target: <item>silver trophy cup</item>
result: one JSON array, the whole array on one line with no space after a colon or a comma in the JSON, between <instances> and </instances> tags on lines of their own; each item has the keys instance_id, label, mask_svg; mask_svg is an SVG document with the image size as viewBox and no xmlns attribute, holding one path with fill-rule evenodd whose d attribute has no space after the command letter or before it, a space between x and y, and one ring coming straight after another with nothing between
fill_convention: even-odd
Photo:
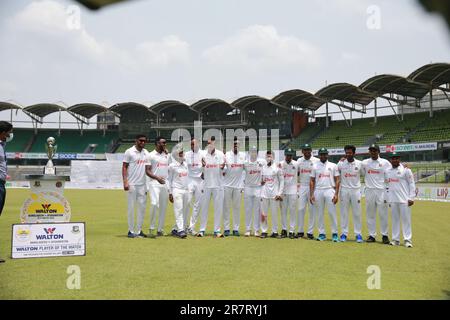
<instances>
[{"instance_id":1,"label":"silver trophy cup","mask_svg":"<svg viewBox=\"0 0 450 320\"><path fill-rule=\"evenodd\" d=\"M44 169L44 174L49 175L55 175L56 173L54 165L52 160L54 157L56 153L57 147L55 138L51 137L49 137L46 142L46 152L49 160L48 161Z\"/></svg>"}]
</instances>

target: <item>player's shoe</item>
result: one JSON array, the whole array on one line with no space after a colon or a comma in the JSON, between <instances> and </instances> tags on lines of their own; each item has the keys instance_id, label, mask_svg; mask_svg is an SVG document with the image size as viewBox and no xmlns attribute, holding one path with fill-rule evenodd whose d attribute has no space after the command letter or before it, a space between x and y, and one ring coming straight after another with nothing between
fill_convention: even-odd
<instances>
[{"instance_id":1,"label":"player's shoe","mask_svg":"<svg viewBox=\"0 0 450 320\"><path fill-rule=\"evenodd\" d=\"M307 234L307 239L310 240L315 240L314 235L312 234Z\"/></svg>"},{"instance_id":2,"label":"player's shoe","mask_svg":"<svg viewBox=\"0 0 450 320\"><path fill-rule=\"evenodd\" d=\"M179 234L177 230L173 229L171 232L171 235L175 237L178 237Z\"/></svg>"},{"instance_id":3,"label":"player's shoe","mask_svg":"<svg viewBox=\"0 0 450 320\"><path fill-rule=\"evenodd\" d=\"M189 228L187 232L188 234L192 236L196 236L197 234L197 232L193 229Z\"/></svg>"},{"instance_id":4,"label":"player's shoe","mask_svg":"<svg viewBox=\"0 0 450 320\"><path fill-rule=\"evenodd\" d=\"M267 238L268 236L268 234L266 233L262 233L260 237L263 239Z\"/></svg>"},{"instance_id":5,"label":"player's shoe","mask_svg":"<svg viewBox=\"0 0 450 320\"><path fill-rule=\"evenodd\" d=\"M391 246L399 246L400 245L400 241L394 240L393 239L390 243Z\"/></svg>"},{"instance_id":6,"label":"player's shoe","mask_svg":"<svg viewBox=\"0 0 450 320\"><path fill-rule=\"evenodd\" d=\"M411 241L407 240L405 240L404 244L406 248L413 248L413 245Z\"/></svg>"},{"instance_id":7,"label":"player's shoe","mask_svg":"<svg viewBox=\"0 0 450 320\"><path fill-rule=\"evenodd\" d=\"M340 238L341 243L342 242L346 242L347 240L347 236L344 234L342 234Z\"/></svg>"},{"instance_id":8,"label":"player's shoe","mask_svg":"<svg viewBox=\"0 0 450 320\"><path fill-rule=\"evenodd\" d=\"M356 242L359 243L363 243L363 239L362 235L358 234L356 237Z\"/></svg>"},{"instance_id":9,"label":"player's shoe","mask_svg":"<svg viewBox=\"0 0 450 320\"><path fill-rule=\"evenodd\" d=\"M239 231L235 230L234 230L232 234L234 235L232 236L240 237L240 235Z\"/></svg>"},{"instance_id":10,"label":"player's shoe","mask_svg":"<svg viewBox=\"0 0 450 320\"><path fill-rule=\"evenodd\" d=\"M304 238L305 235L304 232L300 232L296 234L296 238L300 238L298 239ZM313 235L312 238L314 238ZM309 238L309 235L308 236Z\"/></svg>"},{"instance_id":11,"label":"player's shoe","mask_svg":"<svg viewBox=\"0 0 450 320\"><path fill-rule=\"evenodd\" d=\"M289 232L289 238L291 239L295 239L295 235L294 232Z\"/></svg>"},{"instance_id":12,"label":"player's shoe","mask_svg":"<svg viewBox=\"0 0 450 320\"><path fill-rule=\"evenodd\" d=\"M145 234L141 231L137 236L136 234L136 237L141 238L147 238L147 235Z\"/></svg>"},{"instance_id":13,"label":"player's shoe","mask_svg":"<svg viewBox=\"0 0 450 320\"><path fill-rule=\"evenodd\" d=\"M251 235L251 231L246 231L244 235L246 237L250 237Z\"/></svg>"},{"instance_id":14,"label":"player's shoe","mask_svg":"<svg viewBox=\"0 0 450 320\"><path fill-rule=\"evenodd\" d=\"M282 230L281 235L282 240L283 238L287 238L287 230Z\"/></svg>"},{"instance_id":15,"label":"player's shoe","mask_svg":"<svg viewBox=\"0 0 450 320\"><path fill-rule=\"evenodd\" d=\"M219 232L214 232L214 238L224 238L224 235Z\"/></svg>"},{"instance_id":16,"label":"player's shoe","mask_svg":"<svg viewBox=\"0 0 450 320\"><path fill-rule=\"evenodd\" d=\"M382 236L382 243L388 245L390 244L390 241L388 236Z\"/></svg>"},{"instance_id":17,"label":"player's shoe","mask_svg":"<svg viewBox=\"0 0 450 320\"><path fill-rule=\"evenodd\" d=\"M165 236L164 230L163 232L162 230L157 232L157 236L160 237Z\"/></svg>"},{"instance_id":18,"label":"player's shoe","mask_svg":"<svg viewBox=\"0 0 450 320\"><path fill-rule=\"evenodd\" d=\"M225 230L223 235L226 237L230 236L230 230Z\"/></svg>"},{"instance_id":19,"label":"player's shoe","mask_svg":"<svg viewBox=\"0 0 450 320\"><path fill-rule=\"evenodd\" d=\"M332 241L335 242L339 242L339 238L338 234L333 234L332 237Z\"/></svg>"},{"instance_id":20,"label":"player's shoe","mask_svg":"<svg viewBox=\"0 0 450 320\"><path fill-rule=\"evenodd\" d=\"M196 235L196 237L204 237L205 236L205 232L203 231L199 231Z\"/></svg>"},{"instance_id":21,"label":"player's shoe","mask_svg":"<svg viewBox=\"0 0 450 320\"><path fill-rule=\"evenodd\" d=\"M271 238L279 238L279 234L275 232L273 232L270 237Z\"/></svg>"},{"instance_id":22,"label":"player's shoe","mask_svg":"<svg viewBox=\"0 0 450 320\"><path fill-rule=\"evenodd\" d=\"M127 237L130 238L136 238L136 235L130 231L129 230Z\"/></svg>"},{"instance_id":23,"label":"player's shoe","mask_svg":"<svg viewBox=\"0 0 450 320\"><path fill-rule=\"evenodd\" d=\"M374 237L370 236L369 236L366 241L368 243L375 243L376 241L376 239Z\"/></svg>"},{"instance_id":24,"label":"player's shoe","mask_svg":"<svg viewBox=\"0 0 450 320\"><path fill-rule=\"evenodd\" d=\"M260 233L257 231L255 231L254 236L256 237L260 237Z\"/></svg>"},{"instance_id":25,"label":"player's shoe","mask_svg":"<svg viewBox=\"0 0 450 320\"><path fill-rule=\"evenodd\" d=\"M188 236L187 235L185 231L182 231L178 233L177 236L182 239L184 239Z\"/></svg>"},{"instance_id":26,"label":"player's shoe","mask_svg":"<svg viewBox=\"0 0 450 320\"><path fill-rule=\"evenodd\" d=\"M1 258L0 259L0 263L5 263L5 260Z\"/></svg>"},{"instance_id":27,"label":"player's shoe","mask_svg":"<svg viewBox=\"0 0 450 320\"><path fill-rule=\"evenodd\" d=\"M321 242L326 240L326 235L324 234L320 234L318 238L317 237L317 241L321 241Z\"/></svg>"}]
</instances>

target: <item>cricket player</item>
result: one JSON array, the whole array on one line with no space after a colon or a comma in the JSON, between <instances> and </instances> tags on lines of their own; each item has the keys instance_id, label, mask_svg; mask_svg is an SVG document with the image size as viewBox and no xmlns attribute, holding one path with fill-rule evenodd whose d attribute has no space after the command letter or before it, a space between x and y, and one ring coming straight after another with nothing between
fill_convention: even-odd
<instances>
[{"instance_id":1,"label":"cricket player","mask_svg":"<svg viewBox=\"0 0 450 320\"><path fill-rule=\"evenodd\" d=\"M202 200L204 184L204 180L202 178L202 159L204 156L204 151L200 148L197 140L193 138L191 141L191 149L185 155L185 160L188 166L190 189L192 194L191 196L193 207L188 230L188 233L195 236L196 235L195 226L197 222L200 212Z\"/></svg>"},{"instance_id":2,"label":"cricket player","mask_svg":"<svg viewBox=\"0 0 450 320\"><path fill-rule=\"evenodd\" d=\"M348 237L349 217L349 210L351 206L352 211L355 237L357 243L362 243L363 239L361 233L362 226L361 225L361 181L362 162L354 158L356 151L356 147L352 145L348 145L344 147L346 158L338 163L338 168L340 175L340 205L341 227L341 232L340 242L346 242Z\"/></svg>"},{"instance_id":3,"label":"cricket player","mask_svg":"<svg viewBox=\"0 0 450 320\"><path fill-rule=\"evenodd\" d=\"M233 236L239 236L241 201L241 194L243 190L243 180L245 157L244 152L238 152L239 142L235 136L233 144L233 150L226 153L225 156L225 163L223 183L224 185L224 210L223 214L224 224L224 236L226 237L230 236L230 208L233 210Z\"/></svg>"},{"instance_id":4,"label":"cricket player","mask_svg":"<svg viewBox=\"0 0 450 320\"><path fill-rule=\"evenodd\" d=\"M267 161L258 158L258 151L256 146L251 146L249 152L249 157L244 166L245 177L244 178L244 201L245 217L246 231L245 236L247 237L251 236L251 231L252 221L253 219L253 230L255 238L260 236L260 212L262 173L263 168Z\"/></svg>"},{"instance_id":5,"label":"cricket player","mask_svg":"<svg viewBox=\"0 0 450 320\"><path fill-rule=\"evenodd\" d=\"M392 218L392 240L390 244L394 246L400 245L400 219L402 224L404 243L405 247L412 248L411 213L411 208L414 204L416 187L415 186L414 178L411 170L403 166L400 162L400 154L396 153L392 153L390 156L392 167L385 171L385 176L388 187L388 202L391 208Z\"/></svg>"},{"instance_id":6,"label":"cricket player","mask_svg":"<svg viewBox=\"0 0 450 320\"><path fill-rule=\"evenodd\" d=\"M282 171L284 184L281 206L281 223L282 225L281 238L287 238L287 215L289 210L290 221L289 238L294 240L295 236L295 232L297 216L297 203L299 198L298 193L298 167L297 163L293 158L296 154L294 150L290 148L285 150L285 160L281 162L279 166Z\"/></svg>"},{"instance_id":7,"label":"cricket player","mask_svg":"<svg viewBox=\"0 0 450 320\"><path fill-rule=\"evenodd\" d=\"M150 172L148 174L147 184L150 196L151 203L150 214L150 228L149 233L152 238L155 234L156 217L158 214L158 221L157 236L164 236L164 228L165 218L168 201L168 191L166 183L168 175L169 155L166 149L166 140L162 137L157 137L155 140L155 148L149 155L148 159Z\"/></svg>"},{"instance_id":8,"label":"cricket player","mask_svg":"<svg viewBox=\"0 0 450 320\"><path fill-rule=\"evenodd\" d=\"M223 210L224 189L223 188L223 170L225 166L225 157L223 153L215 148L215 140L213 136L208 142L207 152L202 159L202 165L204 180L204 193L202 197L201 214L201 221L200 230L197 236L202 238L205 234L207 222L210 200L213 199L214 209L214 238L221 238L224 236L221 232L221 222Z\"/></svg>"},{"instance_id":9,"label":"cricket player","mask_svg":"<svg viewBox=\"0 0 450 320\"><path fill-rule=\"evenodd\" d=\"M386 195L385 170L390 169L392 164L388 161L379 157L380 149L378 145L373 144L369 148L370 158L363 161L362 164L365 183L365 192L366 204L367 222L369 234L366 242L372 243L376 241L376 212L378 211L380 218L380 224L383 244L389 244L388 229L388 209Z\"/></svg>"},{"instance_id":10,"label":"cricket player","mask_svg":"<svg viewBox=\"0 0 450 320\"><path fill-rule=\"evenodd\" d=\"M332 236L332 242L339 242L337 220L336 209L336 205L338 201L340 182L338 169L337 165L328 161L328 150L322 147L319 151L319 157L320 161L314 164L311 176L310 187L311 203L316 204L318 219L319 236L317 240L320 241L325 241L326 239L324 220L324 212L326 206L327 208L331 222Z\"/></svg>"},{"instance_id":11,"label":"cricket player","mask_svg":"<svg viewBox=\"0 0 450 320\"><path fill-rule=\"evenodd\" d=\"M304 238L304 222L307 205L309 208L309 214L307 236L308 240L314 240L314 233L316 213L316 209L315 205L310 202L310 182L312 170L315 163L319 162L319 159L313 156L312 155L312 147L308 144L304 144L302 148L303 157L297 160L298 171L299 179L299 184L298 227L298 234L295 236L298 238Z\"/></svg>"},{"instance_id":12,"label":"cricket player","mask_svg":"<svg viewBox=\"0 0 450 320\"><path fill-rule=\"evenodd\" d=\"M12 141L14 135L12 131L13 131L13 126L11 123L4 121L0 121L0 216L1 216L4 206L6 198L6 190L5 186L8 175L7 172L6 144ZM0 263L5 263L4 259L0 258Z\"/></svg>"},{"instance_id":13,"label":"cricket player","mask_svg":"<svg viewBox=\"0 0 450 320\"><path fill-rule=\"evenodd\" d=\"M188 217L190 205L190 197L188 167L184 158L184 153L181 144L174 148L173 153L173 161L169 164L168 173L168 179L169 201L173 204L175 219L175 225L172 231L172 235L176 236L183 239L187 237L185 230L187 229Z\"/></svg>"},{"instance_id":14,"label":"cricket player","mask_svg":"<svg viewBox=\"0 0 450 320\"><path fill-rule=\"evenodd\" d=\"M123 186L125 191L127 191L128 205L128 238L145 237L147 236L142 232L142 227L144 220L146 205L147 190L146 185L146 167L148 164L148 158L149 154L145 147L147 139L145 135L137 135L135 141L135 145L127 150L124 155L122 170ZM137 223L135 226L135 206L137 203Z\"/></svg>"},{"instance_id":15,"label":"cricket player","mask_svg":"<svg viewBox=\"0 0 450 320\"><path fill-rule=\"evenodd\" d=\"M267 238L269 209L271 211L272 219L272 231L271 238L279 238L278 229L278 210L280 206L279 202L283 200L282 196L284 188L283 172L274 162L274 153L271 151L267 151L266 158L266 164L263 166L262 175L261 202L261 238Z\"/></svg>"}]
</instances>

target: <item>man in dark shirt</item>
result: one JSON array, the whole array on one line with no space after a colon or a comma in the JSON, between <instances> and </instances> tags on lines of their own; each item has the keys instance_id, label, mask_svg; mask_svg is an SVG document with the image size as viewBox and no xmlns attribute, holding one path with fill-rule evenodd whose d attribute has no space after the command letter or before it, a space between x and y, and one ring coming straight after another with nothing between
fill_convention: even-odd
<instances>
[{"instance_id":1,"label":"man in dark shirt","mask_svg":"<svg viewBox=\"0 0 450 320\"><path fill-rule=\"evenodd\" d=\"M12 140L13 134L12 135L13 126L9 123L4 121L0 121L0 215L2 213L6 197L6 191L5 186L7 174L6 153L5 147L6 143ZM0 263L4 263L6 261L0 257Z\"/></svg>"}]
</instances>

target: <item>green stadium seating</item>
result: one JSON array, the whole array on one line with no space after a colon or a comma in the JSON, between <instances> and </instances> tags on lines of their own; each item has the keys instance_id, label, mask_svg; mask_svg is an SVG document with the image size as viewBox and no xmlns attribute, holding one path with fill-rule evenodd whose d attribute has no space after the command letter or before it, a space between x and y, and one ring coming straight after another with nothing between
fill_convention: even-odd
<instances>
[{"instance_id":1,"label":"green stadium seating","mask_svg":"<svg viewBox=\"0 0 450 320\"><path fill-rule=\"evenodd\" d=\"M442 111L438 111L434 113L433 118L428 118L426 125L422 128L418 129L412 136L411 134L410 140L414 142L431 142L446 141L450 141L450 110L446 110Z\"/></svg>"},{"instance_id":2,"label":"green stadium seating","mask_svg":"<svg viewBox=\"0 0 450 320\"><path fill-rule=\"evenodd\" d=\"M27 146L30 142L34 133L32 130L13 129L14 138L12 141L7 144L7 152L24 152Z\"/></svg>"}]
</instances>

